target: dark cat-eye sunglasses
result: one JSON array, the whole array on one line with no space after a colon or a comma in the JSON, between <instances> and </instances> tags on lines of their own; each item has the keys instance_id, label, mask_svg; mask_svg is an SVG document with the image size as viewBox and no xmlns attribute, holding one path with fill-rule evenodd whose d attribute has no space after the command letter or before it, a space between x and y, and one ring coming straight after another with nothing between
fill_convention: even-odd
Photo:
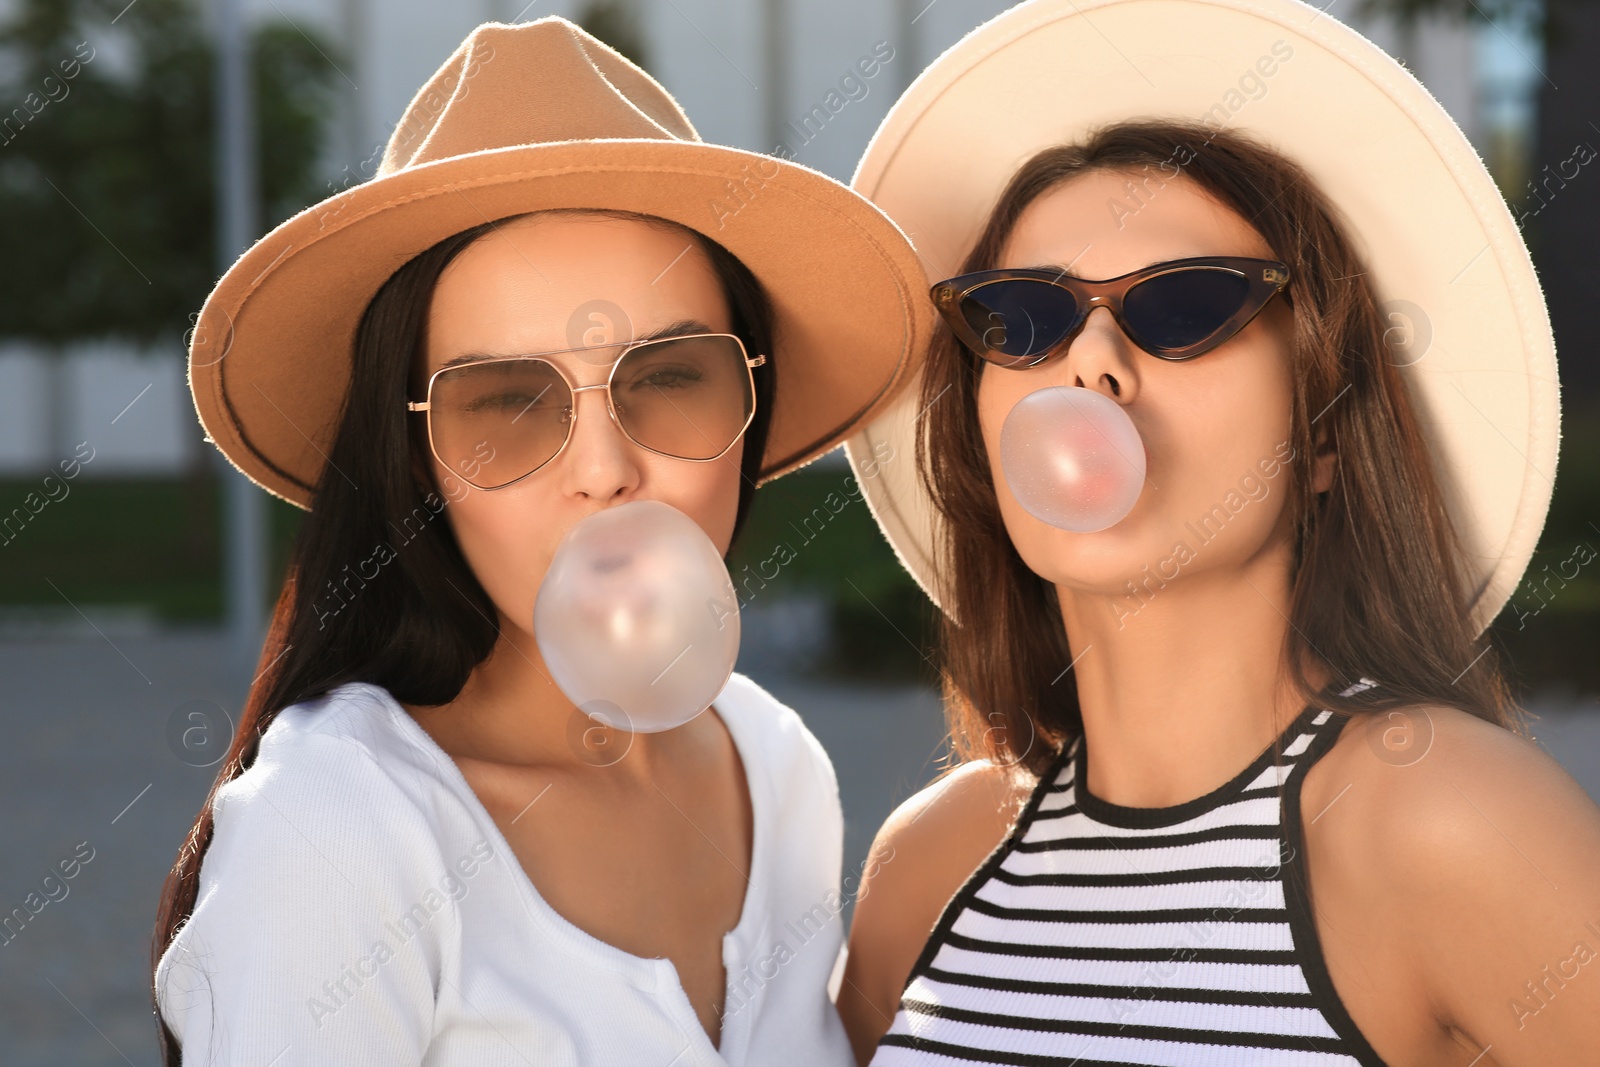
<instances>
[{"instance_id":1,"label":"dark cat-eye sunglasses","mask_svg":"<svg viewBox=\"0 0 1600 1067\"><path fill-rule=\"evenodd\" d=\"M1020 368L1039 365L1065 349L1095 307L1106 306L1129 338L1143 350L1168 361L1188 360L1211 350L1241 331L1279 291L1288 302L1289 269L1283 262L1243 257L1196 257L1160 263L1107 280L1089 281L1066 275L1064 270L1022 268L979 271L938 282L930 291L934 304L960 340L978 356L1001 367Z\"/></svg>"}]
</instances>

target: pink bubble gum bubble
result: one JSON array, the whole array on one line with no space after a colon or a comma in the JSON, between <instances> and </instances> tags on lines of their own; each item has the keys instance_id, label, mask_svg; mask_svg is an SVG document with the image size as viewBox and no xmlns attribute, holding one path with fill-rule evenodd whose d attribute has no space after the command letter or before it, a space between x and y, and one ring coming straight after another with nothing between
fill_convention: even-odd
<instances>
[{"instance_id":1,"label":"pink bubble gum bubble","mask_svg":"<svg viewBox=\"0 0 1600 1067\"><path fill-rule=\"evenodd\" d=\"M1019 401L1008 414L1001 432L1001 466L1013 495L1031 515L1052 526L1076 532L1097 532L1116 524L1132 510L1143 488L1146 470L1145 448L1136 428L1120 405L1105 395L1082 387L1054 386L1032 392Z\"/></svg>"},{"instance_id":2,"label":"pink bubble gum bubble","mask_svg":"<svg viewBox=\"0 0 1600 1067\"><path fill-rule=\"evenodd\" d=\"M700 714L726 685L738 655L740 632L737 596L719 551L695 521L660 501L640 500L605 509L577 522L558 546L536 598L533 621L536 641L557 686L579 709L612 708L611 713L590 716L635 733L673 729Z\"/></svg>"}]
</instances>

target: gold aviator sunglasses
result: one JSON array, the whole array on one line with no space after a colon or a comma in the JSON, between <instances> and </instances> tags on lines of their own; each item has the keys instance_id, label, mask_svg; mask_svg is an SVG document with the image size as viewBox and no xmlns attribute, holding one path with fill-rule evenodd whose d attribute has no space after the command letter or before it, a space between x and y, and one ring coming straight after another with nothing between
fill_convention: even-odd
<instances>
[{"instance_id":1,"label":"gold aviator sunglasses","mask_svg":"<svg viewBox=\"0 0 1600 1067\"><path fill-rule=\"evenodd\" d=\"M609 416L629 440L650 452L700 463L720 458L735 444L754 418L756 396L752 368L766 364L766 355L749 356L741 340L732 334L705 333L671 336L597 348L574 348L521 356L473 358L447 364L429 376L425 400L406 402L409 411L426 413L429 447L438 462L479 490L500 489L537 471L560 453L571 438L577 393L605 389ZM545 357L621 347L605 383L576 387L560 367Z\"/></svg>"}]
</instances>

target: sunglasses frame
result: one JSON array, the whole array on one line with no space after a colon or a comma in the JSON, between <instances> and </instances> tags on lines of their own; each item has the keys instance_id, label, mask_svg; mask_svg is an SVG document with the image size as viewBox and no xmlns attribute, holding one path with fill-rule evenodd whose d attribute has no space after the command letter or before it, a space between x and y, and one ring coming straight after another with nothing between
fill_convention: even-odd
<instances>
[{"instance_id":1,"label":"sunglasses frame","mask_svg":"<svg viewBox=\"0 0 1600 1067\"><path fill-rule=\"evenodd\" d=\"M443 367L429 375L424 401L406 401L407 411L425 414L430 452L441 465L478 490L492 491L508 487L535 473L557 458L569 444L576 422L576 396L583 391L604 390L607 411L613 423L629 442L651 453L689 462L711 462L722 458L742 437L754 419L758 398L752 368L767 364L766 354L750 357L743 341L736 334L714 333L677 334L611 345L581 347L510 356L491 356ZM566 434L560 446L539 465L511 480L494 486L479 485L464 473L455 470L439 455L434 438L432 398L435 384L442 374L485 364L538 361L549 365L566 385L572 398L566 417ZM612 387L617 367L633 351L650 345L708 337L726 338L734 342L741 356L750 392L751 407L742 426L723 449L713 456L698 458L677 456L651 448L635 438L622 423L617 414ZM621 347L621 351L612 363L605 383L577 387L561 366L545 357Z\"/></svg>"},{"instance_id":2,"label":"sunglasses frame","mask_svg":"<svg viewBox=\"0 0 1600 1067\"><path fill-rule=\"evenodd\" d=\"M952 277L930 287L930 296L939 312L968 350L988 362L1007 369L1031 368L1056 357L1070 345L1096 307L1106 306L1126 336L1142 350L1158 358L1174 362L1197 358L1235 336L1281 291L1292 308L1292 299L1286 288L1290 277L1289 267L1281 261L1246 257L1189 257L1160 263L1105 280L1093 281L1066 276L1065 269L1011 268L980 271ZM1226 270L1244 277L1250 285L1247 301L1212 334L1198 344L1172 349L1158 349L1145 345L1127 323L1123 310L1123 298L1134 286L1166 274L1193 270L1198 268ZM1012 356L990 349L961 313L961 304L969 295L987 285L1008 280L1039 281L1070 292L1080 305L1079 317L1059 342L1035 356Z\"/></svg>"}]
</instances>

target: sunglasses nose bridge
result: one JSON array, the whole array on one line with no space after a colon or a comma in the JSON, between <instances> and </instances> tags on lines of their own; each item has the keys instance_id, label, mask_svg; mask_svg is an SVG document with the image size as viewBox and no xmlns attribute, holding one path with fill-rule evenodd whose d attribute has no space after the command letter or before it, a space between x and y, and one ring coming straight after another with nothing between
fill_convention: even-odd
<instances>
[{"instance_id":1,"label":"sunglasses nose bridge","mask_svg":"<svg viewBox=\"0 0 1600 1067\"><path fill-rule=\"evenodd\" d=\"M1128 340L1132 339L1122 313L1120 294L1097 292L1090 295L1079 296L1079 310L1076 325L1046 358L1054 360L1069 357L1072 350L1082 337L1092 315L1097 308L1105 308L1111 317L1115 331Z\"/></svg>"},{"instance_id":2,"label":"sunglasses nose bridge","mask_svg":"<svg viewBox=\"0 0 1600 1067\"><path fill-rule=\"evenodd\" d=\"M570 397L566 420L566 433L560 445L554 453L539 466L543 468L571 450L580 446L576 444L580 436L578 410L579 406L578 394L597 390L604 395L598 399L605 407L607 419L611 427L610 433L619 434L625 451L628 445L643 447L622 422L615 404L609 381L574 387L569 385ZM614 457L606 462L616 462L613 451L619 443L613 438L601 447L605 454ZM590 451L591 457L596 446L592 436L582 447Z\"/></svg>"},{"instance_id":3,"label":"sunglasses nose bridge","mask_svg":"<svg viewBox=\"0 0 1600 1067\"><path fill-rule=\"evenodd\" d=\"M1119 327L1126 330L1119 298L1105 293L1096 293L1083 300L1078 325L1074 332L1074 337L1081 333L1086 326L1091 315L1098 308L1105 308Z\"/></svg>"},{"instance_id":4,"label":"sunglasses nose bridge","mask_svg":"<svg viewBox=\"0 0 1600 1067\"><path fill-rule=\"evenodd\" d=\"M1111 310L1113 317L1118 317L1118 310L1114 300L1101 293L1086 295L1068 290L1075 306L1072 325L1049 349L1033 358L1026 366L1038 366L1047 362L1052 362L1062 357L1081 334L1095 308L1104 306Z\"/></svg>"},{"instance_id":5,"label":"sunglasses nose bridge","mask_svg":"<svg viewBox=\"0 0 1600 1067\"><path fill-rule=\"evenodd\" d=\"M604 393L603 400L609 420L631 441L633 436L621 424L614 402L614 398L609 381L587 385L570 388L571 400L568 436L569 441L577 418L578 394L589 391L600 391Z\"/></svg>"}]
</instances>

